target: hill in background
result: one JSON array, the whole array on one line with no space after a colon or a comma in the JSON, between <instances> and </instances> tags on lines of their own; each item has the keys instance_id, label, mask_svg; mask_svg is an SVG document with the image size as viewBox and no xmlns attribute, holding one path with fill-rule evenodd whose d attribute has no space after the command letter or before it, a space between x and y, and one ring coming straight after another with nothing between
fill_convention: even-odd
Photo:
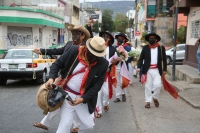
<instances>
[{"instance_id":1,"label":"hill in background","mask_svg":"<svg viewBox=\"0 0 200 133\"><path fill-rule=\"evenodd\" d=\"M125 1L108 1L92 2L87 2L86 1L87 5L91 5L95 8L100 8L101 12L102 11L105 9L109 9L113 10L114 13L113 18L115 17L116 13L122 13L126 14L126 12L128 12L130 10L134 10L135 8L135 1L127 1L123 0ZM82 7L82 3L80 3L80 7Z\"/></svg>"}]
</instances>

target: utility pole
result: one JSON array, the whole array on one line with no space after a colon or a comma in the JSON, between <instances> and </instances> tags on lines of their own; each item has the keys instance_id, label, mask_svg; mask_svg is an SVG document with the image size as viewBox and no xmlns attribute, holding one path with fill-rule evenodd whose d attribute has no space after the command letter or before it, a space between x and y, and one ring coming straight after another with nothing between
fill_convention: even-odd
<instances>
[{"instance_id":1,"label":"utility pole","mask_svg":"<svg viewBox=\"0 0 200 133\"><path fill-rule=\"evenodd\" d=\"M137 23L138 19L137 21L138 17L137 4L137 0L135 0L135 21L134 19L135 23L134 34L134 38L135 36L135 34L137 30ZM135 43L135 47L137 47L137 38L135 38Z\"/></svg>"},{"instance_id":2,"label":"utility pole","mask_svg":"<svg viewBox=\"0 0 200 133\"><path fill-rule=\"evenodd\" d=\"M172 73L172 81L175 81L175 73L176 59L176 47L177 33L177 26L178 18L178 14L179 10L178 12L179 4L179 0L176 0L175 14L174 21L174 37L173 35L174 39L174 45L173 54L173 58Z\"/></svg>"}]
</instances>

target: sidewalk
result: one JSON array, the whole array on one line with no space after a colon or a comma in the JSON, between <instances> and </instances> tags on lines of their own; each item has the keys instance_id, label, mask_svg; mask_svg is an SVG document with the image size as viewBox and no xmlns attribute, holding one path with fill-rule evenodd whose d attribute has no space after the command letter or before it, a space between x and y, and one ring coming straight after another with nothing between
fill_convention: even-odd
<instances>
[{"instance_id":1,"label":"sidewalk","mask_svg":"<svg viewBox=\"0 0 200 133\"><path fill-rule=\"evenodd\" d=\"M179 97L186 101L187 102L192 106L195 108L200 108L200 75L198 74L198 70L192 67L185 65L177 65L176 68L176 81L172 81L171 68L172 66L169 65L168 68L168 73L169 73L166 77L166 78L169 82L178 92Z\"/></svg>"}]
</instances>

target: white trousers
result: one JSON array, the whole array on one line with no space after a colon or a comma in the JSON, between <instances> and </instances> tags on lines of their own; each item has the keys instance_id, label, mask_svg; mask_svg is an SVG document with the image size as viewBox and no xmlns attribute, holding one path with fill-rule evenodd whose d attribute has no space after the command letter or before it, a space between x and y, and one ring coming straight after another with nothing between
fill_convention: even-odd
<instances>
[{"instance_id":1,"label":"white trousers","mask_svg":"<svg viewBox=\"0 0 200 133\"><path fill-rule=\"evenodd\" d=\"M145 85L145 102L152 102L153 100L153 98L158 99L159 97L160 91L162 84L161 80L161 76L160 76L158 68L154 69L149 69L147 73L147 79ZM151 92L153 91L154 93Z\"/></svg>"},{"instance_id":2,"label":"white trousers","mask_svg":"<svg viewBox=\"0 0 200 133\"><path fill-rule=\"evenodd\" d=\"M128 63L129 68L129 72L130 84L134 83L133 82L133 76L134 70L131 64L132 63Z\"/></svg>"},{"instance_id":3,"label":"white trousers","mask_svg":"<svg viewBox=\"0 0 200 133\"><path fill-rule=\"evenodd\" d=\"M48 112L47 116L46 114L45 116L41 121L40 123L48 127L50 126L50 123L52 120L60 110L59 108L58 110L56 110L52 112ZM73 120L73 128L78 128L80 124L80 121L77 115L76 114Z\"/></svg>"},{"instance_id":4,"label":"white trousers","mask_svg":"<svg viewBox=\"0 0 200 133\"><path fill-rule=\"evenodd\" d=\"M71 133L70 128L71 130L71 125L75 115L76 113L80 121L79 132L80 133L90 133L92 131L94 124L94 120L92 116L89 112L88 109L88 105L86 104L79 104L75 106L71 106L68 102L66 99L60 109L61 115L61 117L59 125L56 133ZM74 99L81 96L78 96L69 92L68 93L72 99Z\"/></svg>"},{"instance_id":5,"label":"white trousers","mask_svg":"<svg viewBox=\"0 0 200 133\"><path fill-rule=\"evenodd\" d=\"M103 98L103 106L108 106L109 104L109 92L108 83L108 79L107 77L106 82L104 82L101 89L98 93L98 97L96 107L98 113L101 114L102 114L103 107L102 106L102 96Z\"/></svg>"},{"instance_id":6,"label":"white trousers","mask_svg":"<svg viewBox=\"0 0 200 133\"><path fill-rule=\"evenodd\" d=\"M120 70L117 70L117 78L116 76L117 80L117 85L115 89L116 98L117 98L121 99L122 95L122 94L126 94L126 88L122 89L122 76L120 74Z\"/></svg>"}]
</instances>

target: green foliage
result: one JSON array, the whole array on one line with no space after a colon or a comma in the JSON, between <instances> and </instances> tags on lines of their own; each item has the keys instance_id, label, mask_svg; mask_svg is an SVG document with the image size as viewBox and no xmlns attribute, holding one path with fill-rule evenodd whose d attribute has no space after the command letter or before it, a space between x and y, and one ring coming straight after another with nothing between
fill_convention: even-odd
<instances>
[{"instance_id":1,"label":"green foliage","mask_svg":"<svg viewBox=\"0 0 200 133\"><path fill-rule=\"evenodd\" d=\"M98 20L94 22L93 26L93 30L95 33L99 33Z\"/></svg>"},{"instance_id":2,"label":"green foliage","mask_svg":"<svg viewBox=\"0 0 200 133\"><path fill-rule=\"evenodd\" d=\"M186 28L187 30L186 26L181 25L178 29L177 32L177 41L175 42L180 43L186 43ZM168 29L168 34L169 32L170 37L173 37L174 32L173 29Z\"/></svg>"},{"instance_id":3,"label":"green foliage","mask_svg":"<svg viewBox=\"0 0 200 133\"><path fill-rule=\"evenodd\" d=\"M104 9L102 12L102 21L101 30L104 31L110 31L110 32L114 31L115 27L113 19L112 21L113 10L108 9Z\"/></svg>"},{"instance_id":4,"label":"green foliage","mask_svg":"<svg viewBox=\"0 0 200 133\"><path fill-rule=\"evenodd\" d=\"M149 33L145 32L142 32L142 34L141 41L145 43L147 43L146 39L145 41L145 36Z\"/></svg>"},{"instance_id":5,"label":"green foliage","mask_svg":"<svg viewBox=\"0 0 200 133\"><path fill-rule=\"evenodd\" d=\"M128 20L127 22L128 19L125 14L119 13L117 13L114 21L115 25L115 29L116 31L125 33L126 29L127 27L128 29Z\"/></svg>"},{"instance_id":6,"label":"green foliage","mask_svg":"<svg viewBox=\"0 0 200 133\"><path fill-rule=\"evenodd\" d=\"M178 43L186 43L186 26L181 25L178 29L177 32L177 37Z\"/></svg>"}]
</instances>

